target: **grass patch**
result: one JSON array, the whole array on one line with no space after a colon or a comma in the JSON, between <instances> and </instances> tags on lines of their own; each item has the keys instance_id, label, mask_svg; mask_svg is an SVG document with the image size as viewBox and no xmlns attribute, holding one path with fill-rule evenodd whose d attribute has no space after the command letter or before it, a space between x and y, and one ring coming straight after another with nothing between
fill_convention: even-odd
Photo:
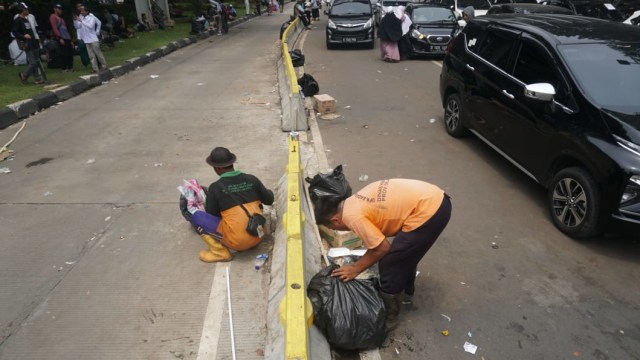
<instances>
[{"instance_id":1,"label":"grass patch","mask_svg":"<svg viewBox=\"0 0 640 360\"><path fill-rule=\"evenodd\" d=\"M138 33L135 39L125 39L118 42L114 48L103 50L108 66L113 66L123 64L125 60L140 56L152 50L165 46L169 43L189 36L190 24L177 21L173 28L142 33ZM33 84L34 78L29 77L30 85L24 85L19 81L18 72L24 70L26 66L0 65L0 106L4 107L9 104L30 98L45 91L44 86ZM79 56L74 56L75 73L65 73L60 69L47 69L45 63L45 71L50 84L66 85L78 80L80 75L87 75L92 73L91 65L84 67L81 62Z\"/></svg>"}]
</instances>

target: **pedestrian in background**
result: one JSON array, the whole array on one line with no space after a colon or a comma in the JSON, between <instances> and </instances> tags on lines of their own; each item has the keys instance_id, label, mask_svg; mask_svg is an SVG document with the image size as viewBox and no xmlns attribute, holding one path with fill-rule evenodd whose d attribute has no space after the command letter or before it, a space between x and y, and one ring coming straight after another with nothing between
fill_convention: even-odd
<instances>
[{"instance_id":1,"label":"pedestrian in background","mask_svg":"<svg viewBox=\"0 0 640 360\"><path fill-rule=\"evenodd\" d=\"M224 147L215 147L205 160L221 178L208 187L204 207L206 211L197 211L192 215L191 223L204 241L208 246L208 250L202 250L199 255L200 260L207 263L233 260L233 256L229 250L243 251L254 247L262 241L261 236L254 236L247 231L250 214L262 214L262 204L272 205L274 201L274 195L272 191L267 189L257 177L234 169L237 156Z\"/></svg>"},{"instance_id":2,"label":"pedestrian in background","mask_svg":"<svg viewBox=\"0 0 640 360\"><path fill-rule=\"evenodd\" d=\"M311 16L314 21L319 21L320 19L320 14L319 10L320 6L320 0L310 0L311 10Z\"/></svg>"},{"instance_id":3,"label":"pedestrian in background","mask_svg":"<svg viewBox=\"0 0 640 360\"><path fill-rule=\"evenodd\" d=\"M439 187L423 181L407 179L392 179L373 182L344 200L337 198L318 203L315 212L317 222L334 230L351 230L357 234L369 250L353 264L344 265L333 271L332 275L344 281L350 281L377 262L379 271L380 293L387 311L387 326L390 331L397 326L397 320L400 310L400 296L402 292L409 296L414 294L417 265L435 242L448 223L451 215L451 203L448 195ZM396 236L392 242L386 238Z\"/></svg>"},{"instance_id":4,"label":"pedestrian in background","mask_svg":"<svg viewBox=\"0 0 640 360\"><path fill-rule=\"evenodd\" d=\"M28 6L24 3L19 3L17 6L18 15L14 20L11 32L19 44L19 48L26 54L27 62L27 68L25 72L19 72L20 81L24 84L28 84L28 78L32 75L36 77L35 84L42 84L46 81L43 80L44 75L39 57L40 48L39 43L35 36L34 30L27 18L29 14Z\"/></svg>"},{"instance_id":5,"label":"pedestrian in background","mask_svg":"<svg viewBox=\"0 0 640 360\"><path fill-rule=\"evenodd\" d=\"M97 73L98 71L107 68L107 63L101 50L98 35L101 30L101 24L100 20L88 11L87 7L83 6L79 6L80 15L74 15L74 25L77 30L78 38L85 44L89 57L93 71Z\"/></svg>"},{"instance_id":6,"label":"pedestrian in background","mask_svg":"<svg viewBox=\"0 0 640 360\"><path fill-rule=\"evenodd\" d=\"M310 20L305 13L304 4L303 0L296 0L296 4L294 6L294 16L299 18L300 20L303 24L305 28L305 29L309 30Z\"/></svg>"},{"instance_id":7,"label":"pedestrian in background","mask_svg":"<svg viewBox=\"0 0 640 360\"><path fill-rule=\"evenodd\" d=\"M60 54L60 65L64 72L73 72L73 45L71 39L71 35L64 20L61 16L63 12L63 7L59 4L55 4L53 7L53 12L49 18L50 23L53 33L53 38L59 43L60 47L59 56Z\"/></svg>"}]
</instances>

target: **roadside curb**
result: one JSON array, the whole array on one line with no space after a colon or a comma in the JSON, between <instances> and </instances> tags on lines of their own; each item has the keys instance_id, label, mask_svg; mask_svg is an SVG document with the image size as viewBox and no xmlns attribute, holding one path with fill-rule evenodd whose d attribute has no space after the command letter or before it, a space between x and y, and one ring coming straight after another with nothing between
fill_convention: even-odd
<instances>
[{"instance_id":1,"label":"roadside curb","mask_svg":"<svg viewBox=\"0 0 640 360\"><path fill-rule=\"evenodd\" d=\"M114 78L120 77L179 49L215 35L216 31L208 30L196 35L190 35L177 41L173 41L166 45L148 52L143 55L126 60L122 63L109 68L98 73L80 76L78 80L71 83L47 90L35 95L30 99L23 100L7 105L0 109L0 129L3 129L47 108L81 94ZM229 22L230 28L242 23L254 17L254 15L248 15Z\"/></svg>"}]
</instances>

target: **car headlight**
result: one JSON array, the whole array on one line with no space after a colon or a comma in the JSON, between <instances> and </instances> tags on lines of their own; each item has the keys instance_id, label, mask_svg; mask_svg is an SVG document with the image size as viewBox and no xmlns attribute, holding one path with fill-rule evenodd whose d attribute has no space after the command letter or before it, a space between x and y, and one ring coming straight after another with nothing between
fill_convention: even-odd
<instances>
[{"instance_id":1,"label":"car headlight","mask_svg":"<svg viewBox=\"0 0 640 360\"><path fill-rule=\"evenodd\" d=\"M640 145L634 143L624 139L616 135L613 135L619 145L628 150L640 156Z\"/></svg>"},{"instance_id":2,"label":"car headlight","mask_svg":"<svg viewBox=\"0 0 640 360\"><path fill-rule=\"evenodd\" d=\"M419 39L423 39L425 36L417 30L415 29L413 29L411 33L411 36L414 38Z\"/></svg>"},{"instance_id":3,"label":"car headlight","mask_svg":"<svg viewBox=\"0 0 640 360\"><path fill-rule=\"evenodd\" d=\"M371 28L371 27L373 23L373 18L371 18L365 23L364 28L365 29L367 29Z\"/></svg>"},{"instance_id":4,"label":"car headlight","mask_svg":"<svg viewBox=\"0 0 640 360\"><path fill-rule=\"evenodd\" d=\"M622 205L628 205L632 203L640 201L640 175L633 175L629 180L622 195L620 203Z\"/></svg>"},{"instance_id":5,"label":"car headlight","mask_svg":"<svg viewBox=\"0 0 640 360\"><path fill-rule=\"evenodd\" d=\"M336 29L336 25L335 24L332 20L328 20L327 24L328 28L332 29Z\"/></svg>"}]
</instances>

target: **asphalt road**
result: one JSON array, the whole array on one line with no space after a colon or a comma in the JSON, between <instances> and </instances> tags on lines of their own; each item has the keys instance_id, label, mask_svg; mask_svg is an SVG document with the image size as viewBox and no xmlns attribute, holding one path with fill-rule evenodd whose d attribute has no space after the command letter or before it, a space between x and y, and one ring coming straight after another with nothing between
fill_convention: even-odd
<instances>
[{"instance_id":1,"label":"asphalt road","mask_svg":"<svg viewBox=\"0 0 640 360\"><path fill-rule=\"evenodd\" d=\"M420 264L413 304L404 306L399 329L393 334L390 346L380 350L383 359L599 359L640 359L640 245L638 229L618 224L604 237L587 241L576 241L561 234L553 225L544 205L546 191L475 137L454 140L445 133L438 87L440 68L437 61L425 59L389 64L380 60L378 44L374 50L358 49L326 50L324 28L327 16L308 33L304 43L305 71L315 77L322 92L337 99L339 118L331 120L318 119L330 167L342 163L354 191L375 180L397 177L421 179L442 186L453 198L453 216L449 226ZM475 356L464 351L465 341L478 347ZM341 354L349 359L352 354Z\"/></svg>"}]
</instances>

